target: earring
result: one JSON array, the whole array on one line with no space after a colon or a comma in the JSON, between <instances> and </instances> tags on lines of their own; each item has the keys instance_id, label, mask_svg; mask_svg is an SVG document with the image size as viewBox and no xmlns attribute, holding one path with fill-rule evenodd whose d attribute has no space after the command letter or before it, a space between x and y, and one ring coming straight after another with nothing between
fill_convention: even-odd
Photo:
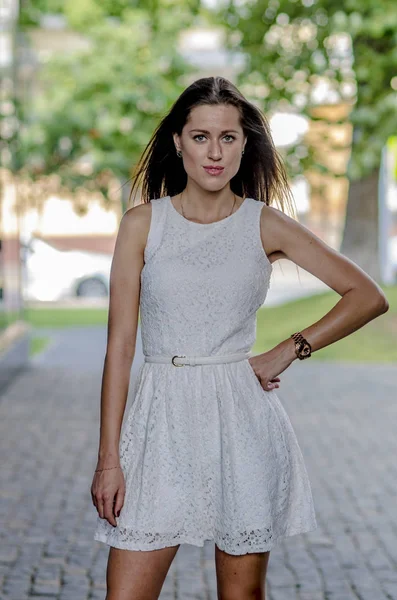
<instances>
[{"instance_id":1,"label":"earring","mask_svg":"<svg viewBox=\"0 0 397 600\"><path fill-rule=\"evenodd\" d=\"M178 149L176 153L178 157L182 157L182 152L179 150Z\"/></svg>"},{"instance_id":2,"label":"earring","mask_svg":"<svg viewBox=\"0 0 397 600\"><path fill-rule=\"evenodd\" d=\"M241 154L244 155L245 150L243 149Z\"/></svg>"}]
</instances>

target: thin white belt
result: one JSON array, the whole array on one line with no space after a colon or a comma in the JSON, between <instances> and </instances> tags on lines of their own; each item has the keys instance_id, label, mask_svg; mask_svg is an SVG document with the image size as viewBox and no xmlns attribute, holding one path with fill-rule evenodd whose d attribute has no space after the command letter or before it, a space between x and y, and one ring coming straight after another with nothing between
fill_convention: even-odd
<instances>
[{"instance_id":1,"label":"thin white belt","mask_svg":"<svg viewBox=\"0 0 397 600\"><path fill-rule=\"evenodd\" d=\"M144 355L145 362L162 363L169 363L176 367L187 366L185 365L193 366L201 364L226 363L240 361L252 357L252 351L238 353L225 355L197 356L175 355L174 356L156 355Z\"/></svg>"}]
</instances>

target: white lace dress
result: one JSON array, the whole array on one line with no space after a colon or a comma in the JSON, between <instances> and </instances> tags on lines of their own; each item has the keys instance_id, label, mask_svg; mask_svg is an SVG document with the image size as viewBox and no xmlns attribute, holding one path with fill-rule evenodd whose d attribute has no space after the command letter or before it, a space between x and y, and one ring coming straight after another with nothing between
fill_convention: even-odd
<instances>
[{"instance_id":1,"label":"white lace dress","mask_svg":"<svg viewBox=\"0 0 397 600\"><path fill-rule=\"evenodd\" d=\"M143 363L135 381L131 403L120 437L120 460L126 483L126 494L116 528L98 516L94 539L118 548L136 550L153 550L184 543L203 546L205 540L213 540L223 551L237 555L270 550L281 538L313 530L317 528L311 488L301 451L289 419L275 391L264 391L248 360L237 362L176 367L171 364ZM256 338L256 312L263 305L269 286L272 267L264 251L260 236L260 213L264 203L248 197L232 215L217 222L201 224L189 221L176 210L169 196L151 200L152 214L141 278L140 316L143 351L145 355L221 355L250 351Z\"/></svg>"}]
</instances>

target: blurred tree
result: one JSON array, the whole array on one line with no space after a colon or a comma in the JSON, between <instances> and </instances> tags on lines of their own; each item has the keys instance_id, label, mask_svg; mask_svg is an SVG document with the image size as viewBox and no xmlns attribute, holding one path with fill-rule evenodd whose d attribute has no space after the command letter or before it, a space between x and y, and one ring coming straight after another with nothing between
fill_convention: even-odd
<instances>
[{"instance_id":1,"label":"blurred tree","mask_svg":"<svg viewBox=\"0 0 397 600\"><path fill-rule=\"evenodd\" d=\"M266 112L287 106L315 119L316 95L322 86L328 86L323 104L334 102L351 103L352 107L349 118L353 128L351 155L347 171L350 185L341 251L352 259L379 281L380 276L378 254L378 202L377 191L381 151L388 137L397 131L397 3L386 0L272 0L266 2L236 2L232 0L219 13L222 23L226 23L229 31L228 46L243 49L247 60L238 82ZM326 172L327 166L317 162L311 147L297 153L292 148L288 154L290 173L295 174L311 167Z\"/></svg>"},{"instance_id":2,"label":"blurred tree","mask_svg":"<svg viewBox=\"0 0 397 600\"><path fill-rule=\"evenodd\" d=\"M109 0L20 0L20 10L19 21L22 28L33 25L39 26L44 15L51 14L61 14L66 18L71 28L85 31L86 26L90 26L105 18L116 18L121 19L132 10L140 9L151 15L153 21L172 13L178 16L177 22L173 23L176 27L182 25L184 20L186 25L190 24L192 16L197 14L200 8L200 0L156 0Z\"/></svg>"},{"instance_id":3,"label":"blurred tree","mask_svg":"<svg viewBox=\"0 0 397 600\"><path fill-rule=\"evenodd\" d=\"M41 18L43 14L52 13L61 13L63 10L64 0L20 0L19 23L21 27L32 26L39 26Z\"/></svg>"},{"instance_id":4,"label":"blurred tree","mask_svg":"<svg viewBox=\"0 0 397 600\"><path fill-rule=\"evenodd\" d=\"M159 121L185 86L183 80L190 70L176 50L174 43L179 30L193 20L193 2L183 3L176 0L148 2L152 10L130 8L131 2L97 2L98 10L91 10L96 0L68 0L63 4L64 14L75 29L83 33L87 48L70 49L62 55L54 57L40 68L38 75L38 92L32 100L20 108L21 122L16 168L20 181L28 189L27 181L33 179L48 192L74 193L76 201L84 207L86 192L99 193L106 199L113 199L122 192L122 208L126 209L130 186L124 185L131 176L133 168Z\"/></svg>"}]
</instances>

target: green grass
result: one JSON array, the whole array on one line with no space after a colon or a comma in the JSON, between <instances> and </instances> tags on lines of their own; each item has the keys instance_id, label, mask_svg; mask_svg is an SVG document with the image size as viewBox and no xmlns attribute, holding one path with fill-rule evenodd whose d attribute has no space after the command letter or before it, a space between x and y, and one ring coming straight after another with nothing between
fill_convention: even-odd
<instances>
[{"instance_id":1,"label":"green grass","mask_svg":"<svg viewBox=\"0 0 397 600\"><path fill-rule=\"evenodd\" d=\"M382 287L390 304L389 311L370 322L360 329L339 341L313 353L311 360L331 360L347 362L397 362L397 286ZM317 321L329 311L339 300L340 296L334 292L330 292L294 301L277 307L266 307L259 309L257 324L257 339L253 350L255 354L267 351L295 332L303 329Z\"/></svg>"},{"instance_id":2,"label":"green grass","mask_svg":"<svg viewBox=\"0 0 397 600\"><path fill-rule=\"evenodd\" d=\"M106 325L108 316L108 308L102 308L36 308L38 309L29 308L25 310L25 320L32 325L36 327L64 327L75 326Z\"/></svg>"},{"instance_id":3,"label":"green grass","mask_svg":"<svg viewBox=\"0 0 397 600\"><path fill-rule=\"evenodd\" d=\"M329 346L313 353L311 360L332 360L348 362L397 362L397 286L382 287L390 304L389 311L372 321L356 332ZM333 291L293 301L278 307L265 307L258 310L257 317L257 339L253 349L254 354L264 352L273 347L296 331L300 331L317 321L331 309L341 297ZM107 325L108 310L104 308L58 309L44 308L46 309L26 309L25 314L26 320L34 326L47 327L58 327L100 325Z\"/></svg>"},{"instance_id":4,"label":"green grass","mask_svg":"<svg viewBox=\"0 0 397 600\"><path fill-rule=\"evenodd\" d=\"M32 357L37 354L43 351L52 339L48 337L42 337L36 336L38 337L31 337L30 342L29 352L29 356Z\"/></svg>"},{"instance_id":5,"label":"green grass","mask_svg":"<svg viewBox=\"0 0 397 600\"><path fill-rule=\"evenodd\" d=\"M0 311L0 331L4 329L8 326L14 323L14 322L23 318L22 312L23 311L20 310L16 311Z\"/></svg>"}]
</instances>

